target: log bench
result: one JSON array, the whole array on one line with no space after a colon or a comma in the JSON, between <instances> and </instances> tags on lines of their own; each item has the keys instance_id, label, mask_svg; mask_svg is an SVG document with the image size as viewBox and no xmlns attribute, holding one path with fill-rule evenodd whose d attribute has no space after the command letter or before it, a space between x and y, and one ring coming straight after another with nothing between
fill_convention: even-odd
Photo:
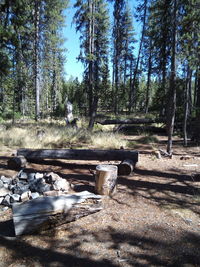
<instances>
[{"instance_id":1,"label":"log bench","mask_svg":"<svg viewBox=\"0 0 200 267\"><path fill-rule=\"evenodd\" d=\"M81 160L86 160L109 161L113 160L120 161L121 161L121 163L118 168L119 168L119 174L122 175L127 175L131 173L134 168L135 165L138 161L138 151L128 150L118 149L120 150L101 150L81 149L21 149L17 150L17 156L21 156L25 157L27 161L45 159L58 159Z\"/></svg>"}]
</instances>

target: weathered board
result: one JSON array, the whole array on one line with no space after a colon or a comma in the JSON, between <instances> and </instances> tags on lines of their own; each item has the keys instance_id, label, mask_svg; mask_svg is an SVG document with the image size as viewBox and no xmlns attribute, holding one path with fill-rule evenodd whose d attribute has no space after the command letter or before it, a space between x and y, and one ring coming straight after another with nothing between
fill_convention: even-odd
<instances>
[{"instance_id":1,"label":"weathered board","mask_svg":"<svg viewBox=\"0 0 200 267\"><path fill-rule=\"evenodd\" d=\"M117 160L122 161L126 159L130 159L134 162L138 162L138 153L137 151L129 150L121 150L123 149L115 150L100 150L78 149L37 149L33 150L29 149L20 149L16 151L18 156L23 155L27 160L44 159L62 159L83 160L105 160L103 161L112 160Z\"/></svg>"},{"instance_id":2,"label":"weathered board","mask_svg":"<svg viewBox=\"0 0 200 267\"><path fill-rule=\"evenodd\" d=\"M101 196L91 193L87 191L83 191L83 192L65 195L57 196L53 196L41 197L32 200L25 203L17 204L13 204L12 210L13 212L13 219L15 231L16 236L24 234L36 232L56 226L69 222L73 221L79 218L96 212L102 210L101 203Z\"/></svg>"}]
</instances>

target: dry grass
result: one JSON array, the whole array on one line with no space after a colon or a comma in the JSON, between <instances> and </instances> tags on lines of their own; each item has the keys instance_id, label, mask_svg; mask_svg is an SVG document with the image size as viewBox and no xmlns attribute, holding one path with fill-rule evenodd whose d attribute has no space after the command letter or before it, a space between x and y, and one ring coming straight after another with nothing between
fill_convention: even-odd
<instances>
[{"instance_id":1,"label":"dry grass","mask_svg":"<svg viewBox=\"0 0 200 267\"><path fill-rule=\"evenodd\" d=\"M126 141L122 140L121 135L105 132L96 132L92 133L83 128L80 128L77 130L73 128L67 128L64 124L56 123L58 124L53 123L49 124L45 122L38 124L33 123L24 125L20 124L18 127L14 126L9 126L5 130L0 132L0 143L1 147L18 148L18 147L39 149L40 148L68 148L73 146L74 148L87 147L104 148L115 149L119 149L121 146L126 147L127 143Z\"/></svg>"}]
</instances>

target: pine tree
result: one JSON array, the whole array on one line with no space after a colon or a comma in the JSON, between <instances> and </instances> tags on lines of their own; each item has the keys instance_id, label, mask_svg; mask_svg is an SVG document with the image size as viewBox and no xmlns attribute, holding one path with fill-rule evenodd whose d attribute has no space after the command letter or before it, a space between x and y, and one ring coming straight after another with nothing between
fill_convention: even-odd
<instances>
[{"instance_id":1,"label":"pine tree","mask_svg":"<svg viewBox=\"0 0 200 267\"><path fill-rule=\"evenodd\" d=\"M76 30L81 32L81 52L79 58L85 66L84 76L84 80L87 90L88 99L89 107L89 115L90 117L89 128L92 129L94 124L94 119L96 115L97 108L99 99L101 92L103 79L105 80L105 74L108 70L107 66L108 64L108 35L109 19L108 15L107 4L102 0L78 0L75 4L75 8L77 8L74 18L74 22L76 23Z\"/></svg>"}]
</instances>

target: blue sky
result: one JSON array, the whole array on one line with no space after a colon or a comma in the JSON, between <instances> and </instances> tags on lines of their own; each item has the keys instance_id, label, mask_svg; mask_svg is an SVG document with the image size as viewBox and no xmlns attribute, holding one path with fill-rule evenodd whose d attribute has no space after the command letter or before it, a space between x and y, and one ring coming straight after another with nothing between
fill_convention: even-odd
<instances>
[{"instance_id":1,"label":"blue sky","mask_svg":"<svg viewBox=\"0 0 200 267\"><path fill-rule=\"evenodd\" d=\"M66 19L66 25L64 29L63 30L63 36L66 40L63 47L67 48L66 57L66 62L64 67L65 73L65 78L68 80L71 76L80 78L79 79L80 82L82 78L83 69L83 65L80 61L79 63L76 58L79 56L80 50L79 33L76 33L75 26L72 22L74 14L76 10L73 7L75 0L71 0L70 3L69 8L65 11ZM130 7L133 8L135 5L136 0L129 0ZM135 27L135 31L136 31L138 35L138 32L140 30ZM112 16L112 11L110 11L110 15ZM134 24L135 25L135 21Z\"/></svg>"}]
</instances>

